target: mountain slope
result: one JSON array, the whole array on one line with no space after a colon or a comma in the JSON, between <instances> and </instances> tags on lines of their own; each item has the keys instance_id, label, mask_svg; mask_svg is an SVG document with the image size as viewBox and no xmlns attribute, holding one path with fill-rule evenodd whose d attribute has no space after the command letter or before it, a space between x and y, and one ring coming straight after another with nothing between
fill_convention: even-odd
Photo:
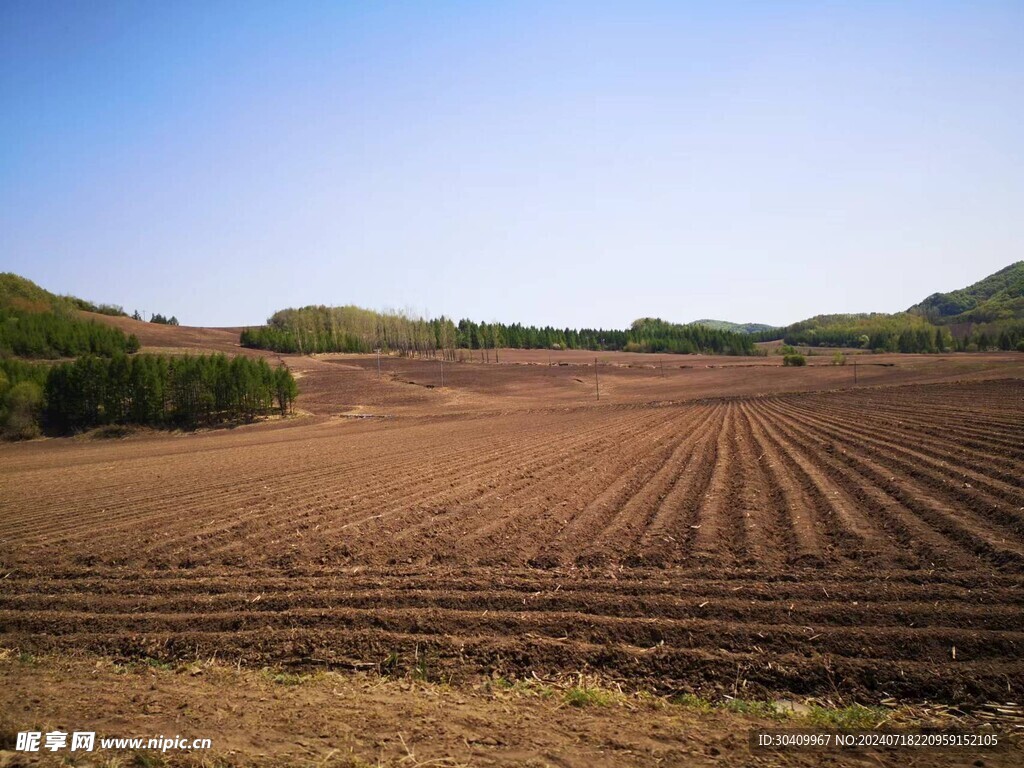
<instances>
[{"instance_id":1,"label":"mountain slope","mask_svg":"<svg viewBox=\"0 0 1024 768\"><path fill-rule=\"evenodd\" d=\"M1019 261L967 287L944 293L934 293L907 311L927 317L931 322L946 324L965 322L989 322L1024 317L1024 261Z\"/></svg>"}]
</instances>

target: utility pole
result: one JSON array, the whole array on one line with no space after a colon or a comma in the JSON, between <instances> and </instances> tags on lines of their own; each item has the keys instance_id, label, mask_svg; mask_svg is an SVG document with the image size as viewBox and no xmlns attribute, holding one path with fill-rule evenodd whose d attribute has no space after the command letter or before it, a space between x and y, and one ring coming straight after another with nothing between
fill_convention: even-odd
<instances>
[{"instance_id":1,"label":"utility pole","mask_svg":"<svg viewBox=\"0 0 1024 768\"><path fill-rule=\"evenodd\" d=\"M595 380L596 398L599 402L600 396L599 384L598 365L598 359L599 358L595 357Z\"/></svg>"},{"instance_id":2,"label":"utility pole","mask_svg":"<svg viewBox=\"0 0 1024 768\"><path fill-rule=\"evenodd\" d=\"M440 384L441 388L444 388L444 370L443 365L444 361L443 358L439 361L440 363Z\"/></svg>"},{"instance_id":3,"label":"utility pole","mask_svg":"<svg viewBox=\"0 0 1024 768\"><path fill-rule=\"evenodd\" d=\"M379 346L376 350L377 356L377 360L378 378L381 379L381 369L380 350Z\"/></svg>"}]
</instances>

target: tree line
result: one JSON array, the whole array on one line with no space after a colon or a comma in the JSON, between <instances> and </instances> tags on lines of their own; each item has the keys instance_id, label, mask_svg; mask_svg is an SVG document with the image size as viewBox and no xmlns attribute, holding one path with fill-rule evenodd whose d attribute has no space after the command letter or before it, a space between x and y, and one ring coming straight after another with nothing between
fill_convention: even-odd
<instances>
[{"instance_id":1,"label":"tree line","mask_svg":"<svg viewBox=\"0 0 1024 768\"><path fill-rule=\"evenodd\" d=\"M1014 350L1024 352L1024 320L1003 320L989 323L951 325L954 332L955 349L959 351L988 351L997 349L1003 351Z\"/></svg>"},{"instance_id":2,"label":"tree line","mask_svg":"<svg viewBox=\"0 0 1024 768\"><path fill-rule=\"evenodd\" d=\"M1024 338L1024 320L1002 320L991 323L967 323L937 326L921 315L913 313L893 314L837 315L819 316L779 329L752 334L752 338L758 341L781 339L788 345L819 347L850 347L882 352L918 353L967 352L997 350L1016 350Z\"/></svg>"},{"instance_id":3,"label":"tree line","mask_svg":"<svg viewBox=\"0 0 1024 768\"><path fill-rule=\"evenodd\" d=\"M286 367L271 368L265 360L238 356L231 359L222 354L176 357L146 354L130 357L118 354L110 358L90 356L54 366L47 377L44 393L46 424L61 433L108 424L128 424L190 427L241 418L251 419L276 409L283 413L289 411L297 393L296 381Z\"/></svg>"},{"instance_id":4,"label":"tree line","mask_svg":"<svg viewBox=\"0 0 1024 768\"><path fill-rule=\"evenodd\" d=\"M0 357L0 433L6 439L27 439L39 435L38 420L42 405L43 391L50 368L48 364L30 362L7 357Z\"/></svg>"},{"instance_id":5,"label":"tree line","mask_svg":"<svg viewBox=\"0 0 1024 768\"><path fill-rule=\"evenodd\" d=\"M131 353L139 350L139 340L133 335L125 335L121 330L59 312L42 312L22 311L12 308L0 308L0 355L10 355L29 358L51 358L69 357L87 354L109 356L116 353Z\"/></svg>"},{"instance_id":6,"label":"tree line","mask_svg":"<svg viewBox=\"0 0 1024 768\"><path fill-rule=\"evenodd\" d=\"M635 321L629 329L561 329L514 324L475 322L464 318L457 324L445 316L434 319L413 317L397 312L381 313L352 306L340 307L317 306L283 310L274 314L264 326L244 329L239 340L243 346L287 353L305 354L327 352L369 352L380 349L405 355L454 358L458 349L488 350L506 347L521 349L581 349L599 351L622 350L644 352L697 353L745 355L754 354L754 338L750 335L696 325L681 325L650 318Z\"/></svg>"},{"instance_id":7,"label":"tree line","mask_svg":"<svg viewBox=\"0 0 1024 768\"><path fill-rule=\"evenodd\" d=\"M180 325L178 319L174 316L167 317L159 313L153 313L149 322L157 324L176 326ZM133 319L141 321L143 318L137 309L132 316Z\"/></svg>"},{"instance_id":8,"label":"tree line","mask_svg":"<svg viewBox=\"0 0 1024 768\"><path fill-rule=\"evenodd\" d=\"M193 427L227 420L248 419L275 411L288 413L298 392L295 379L284 365L272 369L263 358L255 360L240 356L230 359L223 354L176 357L146 354L130 356L118 353L108 358L89 355L60 364L35 364L10 358L0 360L0 423L7 438L31 438L44 430L60 434L105 425L142 425L160 427Z\"/></svg>"}]
</instances>

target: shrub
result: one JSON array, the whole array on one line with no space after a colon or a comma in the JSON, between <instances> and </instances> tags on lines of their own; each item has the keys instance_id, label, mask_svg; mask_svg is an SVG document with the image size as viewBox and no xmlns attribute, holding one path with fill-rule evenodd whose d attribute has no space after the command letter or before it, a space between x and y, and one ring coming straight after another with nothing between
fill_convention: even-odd
<instances>
[{"instance_id":1,"label":"shrub","mask_svg":"<svg viewBox=\"0 0 1024 768\"><path fill-rule=\"evenodd\" d=\"M806 366L806 358L800 354L786 354L783 359L783 366Z\"/></svg>"},{"instance_id":2,"label":"shrub","mask_svg":"<svg viewBox=\"0 0 1024 768\"><path fill-rule=\"evenodd\" d=\"M1022 340L1017 343L1016 348L1017 352L1024 352L1024 340Z\"/></svg>"},{"instance_id":3,"label":"shrub","mask_svg":"<svg viewBox=\"0 0 1024 768\"><path fill-rule=\"evenodd\" d=\"M23 381L10 388L5 397L6 415L4 426L4 436L10 439L29 439L39 436L40 432L37 420L37 416L42 406L43 400L43 395L41 387L33 381Z\"/></svg>"},{"instance_id":4,"label":"shrub","mask_svg":"<svg viewBox=\"0 0 1024 768\"><path fill-rule=\"evenodd\" d=\"M845 355L841 352L838 351L833 354L832 363L834 365L844 365L847 363L847 359Z\"/></svg>"}]
</instances>

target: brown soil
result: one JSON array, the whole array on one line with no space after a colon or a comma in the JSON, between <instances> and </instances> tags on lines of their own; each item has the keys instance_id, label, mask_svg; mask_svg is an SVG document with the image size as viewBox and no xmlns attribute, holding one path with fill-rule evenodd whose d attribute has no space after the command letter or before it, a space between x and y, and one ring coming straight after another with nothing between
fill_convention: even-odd
<instances>
[{"instance_id":1,"label":"brown soil","mask_svg":"<svg viewBox=\"0 0 1024 768\"><path fill-rule=\"evenodd\" d=\"M323 766L327 768L368 768L372 766L559 766L566 768L637 766L864 766L1017 766L1024 757L1021 738L983 720L901 709L881 713L889 728L956 728L975 734L998 733L1003 744L996 748L928 750L913 755L906 750L749 750L749 732L814 727L805 716L771 717L681 705L665 700L601 692L601 699L582 708L570 704L566 686L532 678L511 688L502 680L485 680L458 688L367 673L322 673L302 678L271 671L249 671L203 662L169 670L80 657L0 658L0 683L10 707L0 713L0 740L8 741L20 730L95 731L97 738L122 736L210 738L210 751L160 753L144 750L121 752L123 761L112 762L109 749L76 758L74 765L207 766ZM12 745L0 743L0 765L67 765L61 757L2 751Z\"/></svg>"},{"instance_id":2,"label":"brown soil","mask_svg":"<svg viewBox=\"0 0 1024 768\"><path fill-rule=\"evenodd\" d=\"M219 658L244 668L269 665L295 670L416 670L465 690L483 675L548 676L587 671L630 690L745 697L828 696L838 701L928 700L960 705L1019 700L1024 691L1024 355L867 356L854 387L852 365L783 369L777 359L675 358L665 371L622 356L600 356L601 401L595 399L593 359L552 366L510 353L499 364L447 363L442 389L439 362L385 358L379 378L375 356L286 357L299 378L302 418L189 435L142 434L115 441L60 439L0 446L0 645L36 653L84 651L119 660ZM191 329L170 329L166 347L186 347Z\"/></svg>"},{"instance_id":3,"label":"brown soil","mask_svg":"<svg viewBox=\"0 0 1024 768\"><path fill-rule=\"evenodd\" d=\"M83 311L79 314L84 318L118 328L127 334L134 334L139 340L144 352L206 353L219 352L230 354L258 355L266 353L241 347L239 343L241 328L213 328L182 326L174 326L135 320L129 317L118 317Z\"/></svg>"}]
</instances>

